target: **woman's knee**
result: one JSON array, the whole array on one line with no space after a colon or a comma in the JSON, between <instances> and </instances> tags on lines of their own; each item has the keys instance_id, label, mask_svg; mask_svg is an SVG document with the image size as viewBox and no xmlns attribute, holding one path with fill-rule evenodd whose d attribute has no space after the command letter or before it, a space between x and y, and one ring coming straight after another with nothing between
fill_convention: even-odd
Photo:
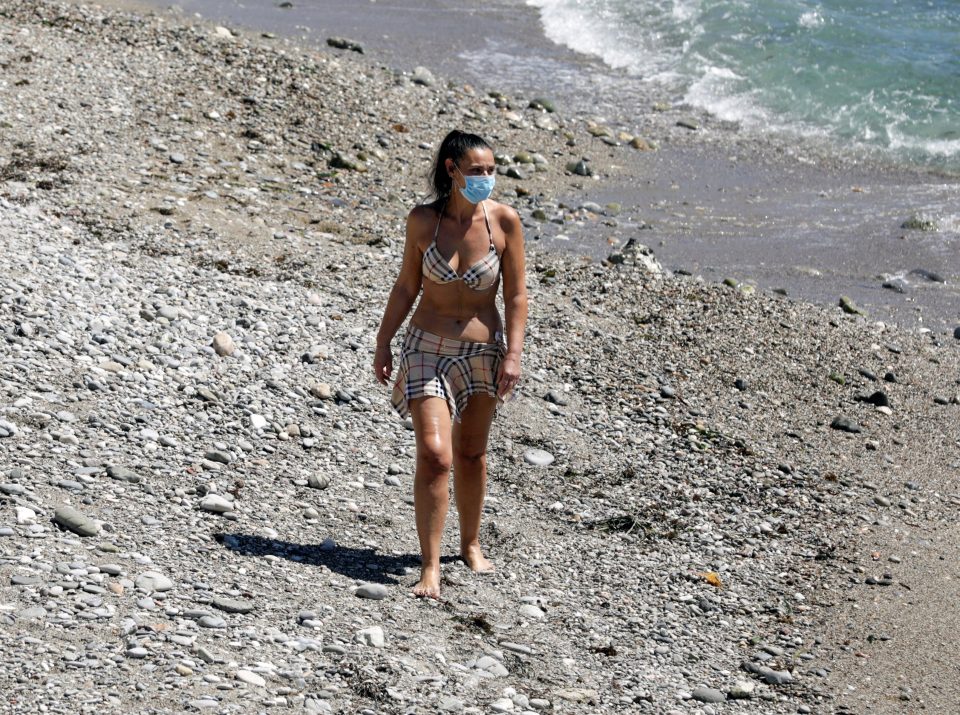
<instances>
[{"instance_id":1,"label":"woman's knee","mask_svg":"<svg viewBox=\"0 0 960 715\"><path fill-rule=\"evenodd\" d=\"M454 455L455 461L459 464L469 467L473 466L477 467L485 465L486 459L486 440L482 443L468 444L461 444L456 446Z\"/></svg>"},{"instance_id":2,"label":"woman's knee","mask_svg":"<svg viewBox=\"0 0 960 715\"><path fill-rule=\"evenodd\" d=\"M417 451L417 457L418 465L429 474L439 476L448 474L452 465L452 455L450 450L441 448L421 446Z\"/></svg>"}]
</instances>

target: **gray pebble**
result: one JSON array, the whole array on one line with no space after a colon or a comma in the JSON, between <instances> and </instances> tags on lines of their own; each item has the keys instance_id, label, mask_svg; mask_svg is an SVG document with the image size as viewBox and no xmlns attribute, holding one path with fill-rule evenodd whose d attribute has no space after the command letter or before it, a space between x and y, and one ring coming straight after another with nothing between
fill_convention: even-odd
<instances>
[{"instance_id":1,"label":"gray pebble","mask_svg":"<svg viewBox=\"0 0 960 715\"><path fill-rule=\"evenodd\" d=\"M228 627L226 621L220 617L211 615L207 615L202 617L197 621L201 628L215 629L220 629Z\"/></svg>"},{"instance_id":2,"label":"gray pebble","mask_svg":"<svg viewBox=\"0 0 960 715\"><path fill-rule=\"evenodd\" d=\"M96 536L100 530L99 526L90 518L69 506L63 506L56 509L54 519L55 522L62 527L84 537Z\"/></svg>"},{"instance_id":3,"label":"gray pebble","mask_svg":"<svg viewBox=\"0 0 960 715\"><path fill-rule=\"evenodd\" d=\"M136 588L149 592L165 592L173 589L174 587L172 580L156 571L146 571L136 578L135 582Z\"/></svg>"},{"instance_id":4,"label":"gray pebble","mask_svg":"<svg viewBox=\"0 0 960 715\"><path fill-rule=\"evenodd\" d=\"M231 613L244 614L251 613L254 609L254 604L248 601L217 596L213 600L211 605L225 612Z\"/></svg>"},{"instance_id":5,"label":"gray pebble","mask_svg":"<svg viewBox=\"0 0 960 715\"><path fill-rule=\"evenodd\" d=\"M224 497L217 494L208 494L200 501L199 508L205 511L221 514L234 511L235 507L233 503Z\"/></svg>"},{"instance_id":6,"label":"gray pebble","mask_svg":"<svg viewBox=\"0 0 960 715\"><path fill-rule=\"evenodd\" d=\"M708 687L702 686L695 688L692 692L692 698L700 702L711 703L718 703L726 701L726 697L720 690Z\"/></svg>"},{"instance_id":7,"label":"gray pebble","mask_svg":"<svg viewBox=\"0 0 960 715\"><path fill-rule=\"evenodd\" d=\"M851 418L843 416L838 416L833 419L830 425L833 429L850 433L859 433L863 430L856 421Z\"/></svg>"},{"instance_id":8,"label":"gray pebble","mask_svg":"<svg viewBox=\"0 0 960 715\"><path fill-rule=\"evenodd\" d=\"M354 595L360 598L376 600L381 600L387 598L390 592L388 588L383 584L371 583L367 583L362 585L355 590Z\"/></svg>"}]
</instances>

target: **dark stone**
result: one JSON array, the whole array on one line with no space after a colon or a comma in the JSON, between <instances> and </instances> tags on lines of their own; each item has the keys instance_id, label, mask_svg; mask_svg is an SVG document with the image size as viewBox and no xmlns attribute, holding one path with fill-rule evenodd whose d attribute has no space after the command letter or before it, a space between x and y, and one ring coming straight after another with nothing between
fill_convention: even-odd
<instances>
[{"instance_id":1,"label":"dark stone","mask_svg":"<svg viewBox=\"0 0 960 715\"><path fill-rule=\"evenodd\" d=\"M330 160L329 164L332 168L336 168L362 172L366 170L358 158L350 154L343 152L335 152Z\"/></svg>"},{"instance_id":2,"label":"dark stone","mask_svg":"<svg viewBox=\"0 0 960 715\"><path fill-rule=\"evenodd\" d=\"M838 416L833 419L830 426L834 429L850 433L860 433L862 430L861 426L854 420L848 417L842 416Z\"/></svg>"},{"instance_id":3,"label":"dark stone","mask_svg":"<svg viewBox=\"0 0 960 715\"><path fill-rule=\"evenodd\" d=\"M327 45L338 49L342 49L356 52L362 54L364 53L363 47L357 42L343 37L331 37L327 39Z\"/></svg>"},{"instance_id":4,"label":"dark stone","mask_svg":"<svg viewBox=\"0 0 960 715\"><path fill-rule=\"evenodd\" d=\"M545 98L539 97L531 100L528 106L533 109L549 113L553 113L557 110L555 104L552 100Z\"/></svg>"},{"instance_id":5,"label":"dark stone","mask_svg":"<svg viewBox=\"0 0 960 715\"><path fill-rule=\"evenodd\" d=\"M869 380L874 382L878 379L876 375L868 370L861 368L858 371L860 375Z\"/></svg>"},{"instance_id":6,"label":"dark stone","mask_svg":"<svg viewBox=\"0 0 960 715\"><path fill-rule=\"evenodd\" d=\"M882 391L876 391L868 397L865 401L876 406L890 407L889 397Z\"/></svg>"},{"instance_id":7,"label":"dark stone","mask_svg":"<svg viewBox=\"0 0 960 715\"><path fill-rule=\"evenodd\" d=\"M116 480L125 481L132 483L138 483L142 481L141 476L129 469L125 467L114 465L107 466L107 472L108 476Z\"/></svg>"},{"instance_id":8,"label":"dark stone","mask_svg":"<svg viewBox=\"0 0 960 715\"><path fill-rule=\"evenodd\" d=\"M945 283L946 279L941 275L935 272L920 268L910 271L910 275L918 276L932 282Z\"/></svg>"},{"instance_id":9,"label":"dark stone","mask_svg":"<svg viewBox=\"0 0 960 715\"><path fill-rule=\"evenodd\" d=\"M747 388L747 382L741 378L737 378L734 382L735 388L741 391L745 391Z\"/></svg>"},{"instance_id":10,"label":"dark stone","mask_svg":"<svg viewBox=\"0 0 960 715\"><path fill-rule=\"evenodd\" d=\"M220 610L230 613L245 614L254 611L254 605L252 602L218 596L213 598L212 605Z\"/></svg>"},{"instance_id":11,"label":"dark stone","mask_svg":"<svg viewBox=\"0 0 960 715\"><path fill-rule=\"evenodd\" d=\"M897 376L892 372L887 372L884 376L884 381L892 383L897 383L898 381Z\"/></svg>"},{"instance_id":12,"label":"dark stone","mask_svg":"<svg viewBox=\"0 0 960 715\"><path fill-rule=\"evenodd\" d=\"M559 406L567 406L568 401L560 390L550 390L544 397L545 400Z\"/></svg>"},{"instance_id":13,"label":"dark stone","mask_svg":"<svg viewBox=\"0 0 960 715\"><path fill-rule=\"evenodd\" d=\"M901 228L909 230L928 231L934 231L938 230L938 224L935 218L918 214L914 214L901 224Z\"/></svg>"},{"instance_id":14,"label":"dark stone","mask_svg":"<svg viewBox=\"0 0 960 715\"><path fill-rule=\"evenodd\" d=\"M593 175L593 171L586 161L581 159L581 160L574 162L568 162L566 166L566 170L576 175L581 176L588 177Z\"/></svg>"},{"instance_id":15,"label":"dark stone","mask_svg":"<svg viewBox=\"0 0 960 715\"><path fill-rule=\"evenodd\" d=\"M842 296L839 300L839 305L845 313L859 315L866 315L866 313L847 296Z\"/></svg>"}]
</instances>

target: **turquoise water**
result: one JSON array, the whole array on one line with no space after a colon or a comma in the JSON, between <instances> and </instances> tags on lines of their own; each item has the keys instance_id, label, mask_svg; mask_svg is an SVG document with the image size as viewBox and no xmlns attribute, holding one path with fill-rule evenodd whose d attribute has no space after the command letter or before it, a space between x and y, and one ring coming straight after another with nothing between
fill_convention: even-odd
<instances>
[{"instance_id":1,"label":"turquoise water","mask_svg":"<svg viewBox=\"0 0 960 715\"><path fill-rule=\"evenodd\" d=\"M642 81L665 85L678 99L745 126L822 135L843 142L882 150L897 160L957 170L960 166L960 0L584 0L527 0L527 4L539 8L545 33L553 41L598 58Z\"/></svg>"}]
</instances>

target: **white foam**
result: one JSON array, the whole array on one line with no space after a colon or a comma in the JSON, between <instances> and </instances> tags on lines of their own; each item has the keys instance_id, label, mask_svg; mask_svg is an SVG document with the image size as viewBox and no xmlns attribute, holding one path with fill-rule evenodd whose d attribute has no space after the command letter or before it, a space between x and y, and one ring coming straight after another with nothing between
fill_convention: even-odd
<instances>
[{"instance_id":1,"label":"white foam","mask_svg":"<svg viewBox=\"0 0 960 715\"><path fill-rule=\"evenodd\" d=\"M678 22L684 22L688 21L699 14L700 10L700 0L673 0L673 4L671 12L671 16Z\"/></svg>"},{"instance_id":2,"label":"white foam","mask_svg":"<svg viewBox=\"0 0 960 715\"><path fill-rule=\"evenodd\" d=\"M750 94L740 91L736 85L744 79L728 68L718 67L708 65L703 67L701 77L693 82L684 96L684 100L688 103L706 110L721 120L739 122L753 126L769 123L770 119L766 111L754 101Z\"/></svg>"},{"instance_id":3,"label":"white foam","mask_svg":"<svg viewBox=\"0 0 960 715\"><path fill-rule=\"evenodd\" d=\"M539 9L544 32L551 41L600 59L611 68L625 70L628 75L669 89L688 103L723 120L736 122L751 129L811 137L831 137L849 146L951 162L960 160L960 139L919 136L917 102L922 99L915 90L886 87L870 89L866 82L860 91L841 92L838 88L844 74L830 74L829 68L812 67L799 54L794 72L801 77L795 82L788 79L769 86L778 69L774 63L772 72L754 72L756 66L745 65L737 47L753 41L753 35L737 35L738 21L759 10L748 0L526 0L526 4ZM833 17L837 8L820 0L798 0L787 3L798 27L810 32L844 22L844 16ZM945 111L941 97L931 96L925 109L933 122ZM810 87L818 72L824 86ZM716 33L727 30L719 44L712 39ZM765 86L751 86L754 81L769 83ZM820 3L828 5L828 15Z\"/></svg>"},{"instance_id":4,"label":"white foam","mask_svg":"<svg viewBox=\"0 0 960 715\"><path fill-rule=\"evenodd\" d=\"M894 150L922 151L930 155L949 159L960 156L960 139L942 139L922 138L904 135L898 128L896 124L886 126L890 148Z\"/></svg>"},{"instance_id":5,"label":"white foam","mask_svg":"<svg viewBox=\"0 0 960 715\"><path fill-rule=\"evenodd\" d=\"M801 26L809 29L813 29L822 26L824 23L824 19L818 8L804 13L800 17L798 23Z\"/></svg>"},{"instance_id":6,"label":"white foam","mask_svg":"<svg viewBox=\"0 0 960 715\"><path fill-rule=\"evenodd\" d=\"M527 5L540 9L541 24L547 39L581 53L596 57L612 68L624 70L633 75L648 78L674 68L686 50L664 44L656 27L650 27L644 36L636 36L637 26L627 23L602 0L526 0ZM685 17L696 12L701 0L674 0L673 11Z\"/></svg>"}]
</instances>

